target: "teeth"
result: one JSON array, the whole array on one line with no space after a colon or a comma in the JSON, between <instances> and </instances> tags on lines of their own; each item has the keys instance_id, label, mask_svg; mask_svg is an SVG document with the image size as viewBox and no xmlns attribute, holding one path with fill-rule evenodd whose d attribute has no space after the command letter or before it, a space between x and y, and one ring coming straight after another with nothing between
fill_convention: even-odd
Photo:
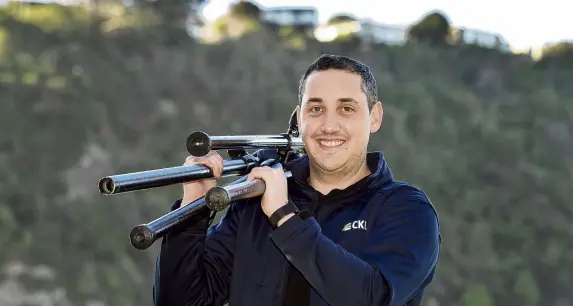
<instances>
[{"instance_id":1,"label":"teeth","mask_svg":"<svg viewBox=\"0 0 573 306\"><path fill-rule=\"evenodd\" d=\"M324 140L320 141L320 143L322 146L331 147L335 147L340 145L344 143L344 141L336 140Z\"/></svg>"}]
</instances>

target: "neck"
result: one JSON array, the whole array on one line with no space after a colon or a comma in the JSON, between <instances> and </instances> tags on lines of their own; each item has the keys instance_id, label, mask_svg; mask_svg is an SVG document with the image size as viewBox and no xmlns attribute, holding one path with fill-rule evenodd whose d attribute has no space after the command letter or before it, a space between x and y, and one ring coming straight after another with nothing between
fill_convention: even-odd
<instances>
[{"instance_id":1,"label":"neck","mask_svg":"<svg viewBox=\"0 0 573 306\"><path fill-rule=\"evenodd\" d=\"M359 166L350 165L348 166L344 166L341 170L334 172L326 172L311 165L310 169L309 184L316 190L323 194L327 194L334 189L344 189L354 184L365 177L371 174L371 172L367 165L365 158Z\"/></svg>"}]
</instances>

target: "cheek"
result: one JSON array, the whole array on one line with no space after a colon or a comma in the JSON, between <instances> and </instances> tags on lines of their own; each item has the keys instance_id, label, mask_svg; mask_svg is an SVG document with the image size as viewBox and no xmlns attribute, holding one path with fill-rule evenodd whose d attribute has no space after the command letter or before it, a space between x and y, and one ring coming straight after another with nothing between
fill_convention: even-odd
<instances>
[{"instance_id":1,"label":"cheek","mask_svg":"<svg viewBox=\"0 0 573 306\"><path fill-rule=\"evenodd\" d=\"M315 134L317 129L318 129L318 124L310 122L305 122L305 123L299 126L299 131L302 137L305 138L311 137L311 136Z\"/></svg>"},{"instance_id":2,"label":"cheek","mask_svg":"<svg viewBox=\"0 0 573 306\"><path fill-rule=\"evenodd\" d=\"M369 141L370 133L370 126L366 125L362 122L353 122L355 123L344 126L344 129L349 135L352 139L352 142L357 144L361 144Z\"/></svg>"}]
</instances>

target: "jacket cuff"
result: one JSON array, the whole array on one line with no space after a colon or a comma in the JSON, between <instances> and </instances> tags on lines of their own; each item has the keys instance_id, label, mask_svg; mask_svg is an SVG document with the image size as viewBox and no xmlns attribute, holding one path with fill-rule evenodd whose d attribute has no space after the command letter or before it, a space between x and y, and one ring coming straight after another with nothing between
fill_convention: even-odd
<instances>
[{"instance_id":1,"label":"jacket cuff","mask_svg":"<svg viewBox=\"0 0 573 306\"><path fill-rule=\"evenodd\" d=\"M302 219L299 215L294 215L285 222L271 233L270 237L279 248L285 243L292 237L302 231L310 227L315 226L319 232L320 228L314 217L310 217L306 219Z\"/></svg>"}]
</instances>

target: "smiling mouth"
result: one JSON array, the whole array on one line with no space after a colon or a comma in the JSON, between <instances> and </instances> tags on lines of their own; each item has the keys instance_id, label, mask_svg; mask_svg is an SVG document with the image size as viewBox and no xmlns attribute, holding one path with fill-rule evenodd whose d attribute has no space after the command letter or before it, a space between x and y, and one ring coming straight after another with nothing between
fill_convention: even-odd
<instances>
[{"instance_id":1,"label":"smiling mouth","mask_svg":"<svg viewBox=\"0 0 573 306\"><path fill-rule=\"evenodd\" d=\"M324 149L334 149L339 147L343 145L346 142L343 140L317 140L318 144Z\"/></svg>"}]
</instances>

